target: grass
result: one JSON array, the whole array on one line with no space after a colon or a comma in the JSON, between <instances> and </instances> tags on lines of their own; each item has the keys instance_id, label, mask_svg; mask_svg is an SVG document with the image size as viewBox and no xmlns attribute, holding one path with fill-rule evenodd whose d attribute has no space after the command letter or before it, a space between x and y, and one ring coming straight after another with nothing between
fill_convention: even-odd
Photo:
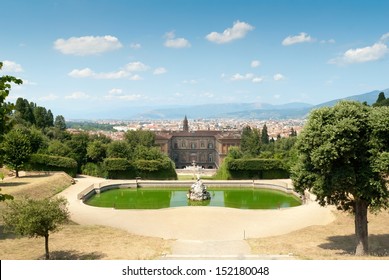
<instances>
[{"instance_id":1,"label":"grass","mask_svg":"<svg viewBox=\"0 0 389 280\"><path fill-rule=\"evenodd\" d=\"M254 239L248 240L254 254L292 254L299 259L312 259L317 260L328 259L335 260L339 259L346 260L363 259L361 260L384 259L389 260L389 211L384 211L376 215L369 213L369 239L370 255L358 257L354 255L355 245L354 222L354 217L349 214L341 212L336 212L336 220L328 225L322 226L311 226L285 235Z\"/></svg>"},{"instance_id":2,"label":"grass","mask_svg":"<svg viewBox=\"0 0 389 280\"><path fill-rule=\"evenodd\" d=\"M283 235L256 239L249 239L248 242L252 249L252 254L292 254L298 259L313 259L317 260L332 259L352 260L357 259L369 260L374 259L389 260L389 211L384 211L376 215L369 214L369 234L370 256L357 257L353 255L354 247L354 220L352 216L341 212L336 212L336 220L330 224L323 226L312 226ZM51 234L49 244L52 259L113 259L129 259L133 260L142 259L154 259L165 253L169 253L173 241L157 238L135 235L119 229L102 226L90 226L71 223L66 225L58 232ZM4 180L0 185L2 192L11 194L18 198L26 196L33 198L41 198L54 195L71 184L71 178L64 174L59 174L27 176L17 179ZM30 239L3 232L3 228L0 220L0 259L24 259L31 260L44 258L44 238L39 238ZM5 207L4 202L0 202L0 212Z\"/></svg>"}]
</instances>

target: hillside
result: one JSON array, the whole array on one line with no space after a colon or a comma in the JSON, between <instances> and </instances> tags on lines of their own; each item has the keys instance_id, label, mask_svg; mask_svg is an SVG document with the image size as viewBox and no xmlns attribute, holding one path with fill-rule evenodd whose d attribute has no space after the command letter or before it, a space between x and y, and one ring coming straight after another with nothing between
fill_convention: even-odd
<instances>
[{"instance_id":1,"label":"hillside","mask_svg":"<svg viewBox=\"0 0 389 280\"><path fill-rule=\"evenodd\" d=\"M266 103L239 103L209 104L189 106L184 106L172 108L164 108L145 111L131 116L132 119L181 119L185 115L192 119L201 118L229 118L252 119L297 119L306 117L311 109L334 105L341 100L353 100L361 102L366 102L370 105L376 101L381 90L375 90L364 94L350 96L345 98L332 100L327 102L315 105L304 103L288 103L279 105L275 105ZM383 90L389 97L389 89Z\"/></svg>"}]
</instances>

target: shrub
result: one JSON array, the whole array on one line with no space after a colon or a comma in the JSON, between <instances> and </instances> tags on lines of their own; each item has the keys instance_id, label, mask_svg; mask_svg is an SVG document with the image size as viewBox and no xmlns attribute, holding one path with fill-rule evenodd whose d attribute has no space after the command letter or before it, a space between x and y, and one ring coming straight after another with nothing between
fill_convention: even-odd
<instances>
[{"instance_id":1,"label":"shrub","mask_svg":"<svg viewBox=\"0 0 389 280\"><path fill-rule=\"evenodd\" d=\"M164 159L160 160L138 160L133 163L136 169L137 176L142 178L149 179L170 179L177 180L177 175L175 169L174 163L169 159Z\"/></svg>"},{"instance_id":2,"label":"shrub","mask_svg":"<svg viewBox=\"0 0 389 280\"><path fill-rule=\"evenodd\" d=\"M287 168L281 160L273 159L264 159L253 158L249 159L231 159L226 162L226 166L232 179L274 179L289 178L289 172Z\"/></svg>"},{"instance_id":3,"label":"shrub","mask_svg":"<svg viewBox=\"0 0 389 280\"><path fill-rule=\"evenodd\" d=\"M104 167L107 173L107 177L111 179L132 179L136 177L140 177L146 179L177 179L177 175L175 171L174 163L170 159L156 160L137 160L132 163L126 159L120 158L107 158L104 162Z\"/></svg>"},{"instance_id":4,"label":"shrub","mask_svg":"<svg viewBox=\"0 0 389 280\"><path fill-rule=\"evenodd\" d=\"M106 158L104 161L103 165L105 170L106 170L106 177L110 179L128 179L135 178L136 174L134 169L130 162L126 159L122 158Z\"/></svg>"},{"instance_id":5,"label":"shrub","mask_svg":"<svg viewBox=\"0 0 389 280\"><path fill-rule=\"evenodd\" d=\"M74 159L66 157L48 155L44 154L32 154L26 168L27 170L40 171L63 171L70 175L70 176L75 177L77 173L77 163Z\"/></svg>"}]
</instances>

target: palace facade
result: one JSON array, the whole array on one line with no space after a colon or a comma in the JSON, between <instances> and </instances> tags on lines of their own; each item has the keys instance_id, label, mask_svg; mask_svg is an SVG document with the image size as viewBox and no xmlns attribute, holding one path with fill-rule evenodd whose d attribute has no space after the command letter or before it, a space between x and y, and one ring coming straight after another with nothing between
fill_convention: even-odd
<instances>
[{"instance_id":1,"label":"palace facade","mask_svg":"<svg viewBox=\"0 0 389 280\"><path fill-rule=\"evenodd\" d=\"M167 131L157 132L156 137L156 144L160 146L161 150L169 156L174 161L176 168L180 169L195 165L208 169L213 169L218 168L226 156L230 147L240 145L241 135L240 131L228 131L204 130L190 131L186 115L183 124L183 130L179 131Z\"/></svg>"}]
</instances>

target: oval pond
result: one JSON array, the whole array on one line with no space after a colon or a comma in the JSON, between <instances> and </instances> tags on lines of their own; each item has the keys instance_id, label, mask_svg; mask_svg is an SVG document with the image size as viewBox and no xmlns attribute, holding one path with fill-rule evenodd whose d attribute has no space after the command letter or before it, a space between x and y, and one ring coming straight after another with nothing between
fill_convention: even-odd
<instances>
[{"instance_id":1,"label":"oval pond","mask_svg":"<svg viewBox=\"0 0 389 280\"><path fill-rule=\"evenodd\" d=\"M266 189L253 188L207 188L211 195L211 199L206 201L196 202L188 200L186 195L189 188L126 188L124 189L112 189L93 196L84 203L92 206L116 208L117 209L157 209L173 207L192 206L205 206L226 207L242 209L274 209L298 206L302 204L299 199L293 195L279 191Z\"/></svg>"}]
</instances>

